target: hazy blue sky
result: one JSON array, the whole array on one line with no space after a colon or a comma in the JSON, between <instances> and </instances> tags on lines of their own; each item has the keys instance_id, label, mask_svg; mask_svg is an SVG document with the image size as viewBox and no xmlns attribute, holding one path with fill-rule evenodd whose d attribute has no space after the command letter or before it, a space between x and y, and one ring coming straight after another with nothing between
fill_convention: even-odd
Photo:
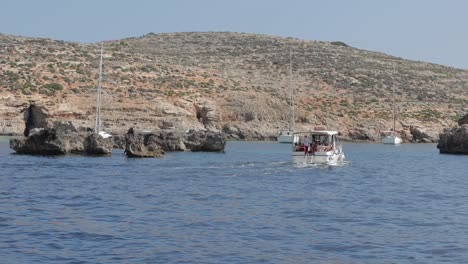
<instances>
[{"instance_id":1,"label":"hazy blue sky","mask_svg":"<svg viewBox=\"0 0 468 264\"><path fill-rule=\"evenodd\" d=\"M295 37L310 40L343 41L354 47L381 52L404 58L431 62L468 69L468 1L462 0L290 0L169 0L165 1L137 0L130 1L118 0L1 0L0 5L0 33L40 37L83 42L94 42L143 35L150 32L222 31L246 32Z\"/></svg>"}]
</instances>

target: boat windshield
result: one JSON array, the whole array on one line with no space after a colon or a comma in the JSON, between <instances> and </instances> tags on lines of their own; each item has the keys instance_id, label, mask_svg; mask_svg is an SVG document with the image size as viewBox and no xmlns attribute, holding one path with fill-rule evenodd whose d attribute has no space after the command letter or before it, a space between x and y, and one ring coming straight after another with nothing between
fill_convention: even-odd
<instances>
[{"instance_id":1,"label":"boat windshield","mask_svg":"<svg viewBox=\"0 0 468 264\"><path fill-rule=\"evenodd\" d=\"M321 133L315 133L311 132L313 133L295 133L294 135L298 137L299 139L297 143L296 144L300 145L304 143L304 142L312 144L318 144L316 143L325 144L331 144L335 142L336 140L336 136L335 134Z\"/></svg>"},{"instance_id":2,"label":"boat windshield","mask_svg":"<svg viewBox=\"0 0 468 264\"><path fill-rule=\"evenodd\" d=\"M312 135L312 142L316 144L322 145L326 145L331 144L333 135L317 134L316 135Z\"/></svg>"}]
</instances>

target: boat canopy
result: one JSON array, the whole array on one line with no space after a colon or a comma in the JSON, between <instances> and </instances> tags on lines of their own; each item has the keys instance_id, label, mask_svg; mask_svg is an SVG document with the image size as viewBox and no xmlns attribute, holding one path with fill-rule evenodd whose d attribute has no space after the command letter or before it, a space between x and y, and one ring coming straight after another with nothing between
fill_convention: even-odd
<instances>
[{"instance_id":1,"label":"boat canopy","mask_svg":"<svg viewBox=\"0 0 468 264\"><path fill-rule=\"evenodd\" d=\"M318 130L314 130L312 131L296 132L293 134L302 135L306 134L317 135L338 135L338 131Z\"/></svg>"}]
</instances>

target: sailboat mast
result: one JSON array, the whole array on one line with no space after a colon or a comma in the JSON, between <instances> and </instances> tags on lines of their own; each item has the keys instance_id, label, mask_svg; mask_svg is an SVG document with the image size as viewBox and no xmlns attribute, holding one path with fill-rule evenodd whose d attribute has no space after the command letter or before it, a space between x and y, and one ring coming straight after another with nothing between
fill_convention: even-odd
<instances>
[{"instance_id":1,"label":"sailboat mast","mask_svg":"<svg viewBox=\"0 0 468 264\"><path fill-rule=\"evenodd\" d=\"M95 132L99 134L101 122L100 118L101 102L102 81L103 58L103 44L101 44L100 59L99 70L98 87L97 91L98 93L97 97L96 112L96 123Z\"/></svg>"},{"instance_id":2,"label":"sailboat mast","mask_svg":"<svg viewBox=\"0 0 468 264\"><path fill-rule=\"evenodd\" d=\"M289 57L289 88L290 92L289 96L290 106L290 119L288 123L288 131L291 132L294 128L295 117L294 112L293 94L292 81L292 52L290 48Z\"/></svg>"},{"instance_id":3,"label":"sailboat mast","mask_svg":"<svg viewBox=\"0 0 468 264\"><path fill-rule=\"evenodd\" d=\"M396 116L395 103L395 89L394 80L394 76L396 72L396 65L394 65L392 77L392 98L393 116L393 125L392 130L395 132L396 121L395 116Z\"/></svg>"}]
</instances>

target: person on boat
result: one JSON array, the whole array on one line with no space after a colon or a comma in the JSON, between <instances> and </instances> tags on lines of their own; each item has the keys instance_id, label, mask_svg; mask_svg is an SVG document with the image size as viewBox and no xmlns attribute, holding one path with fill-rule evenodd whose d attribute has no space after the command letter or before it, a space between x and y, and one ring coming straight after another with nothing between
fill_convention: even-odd
<instances>
[{"instance_id":1,"label":"person on boat","mask_svg":"<svg viewBox=\"0 0 468 264\"><path fill-rule=\"evenodd\" d=\"M307 154L310 146L311 144L311 143L308 137L306 136L305 135L303 143L304 149L304 154Z\"/></svg>"},{"instance_id":2,"label":"person on boat","mask_svg":"<svg viewBox=\"0 0 468 264\"><path fill-rule=\"evenodd\" d=\"M318 148L321 144L320 140L317 139L314 143L313 147L313 151L316 152L318 151Z\"/></svg>"},{"instance_id":3,"label":"person on boat","mask_svg":"<svg viewBox=\"0 0 468 264\"><path fill-rule=\"evenodd\" d=\"M294 142L295 151L302 151L303 145L302 147L302 143L300 141L295 143Z\"/></svg>"}]
</instances>

